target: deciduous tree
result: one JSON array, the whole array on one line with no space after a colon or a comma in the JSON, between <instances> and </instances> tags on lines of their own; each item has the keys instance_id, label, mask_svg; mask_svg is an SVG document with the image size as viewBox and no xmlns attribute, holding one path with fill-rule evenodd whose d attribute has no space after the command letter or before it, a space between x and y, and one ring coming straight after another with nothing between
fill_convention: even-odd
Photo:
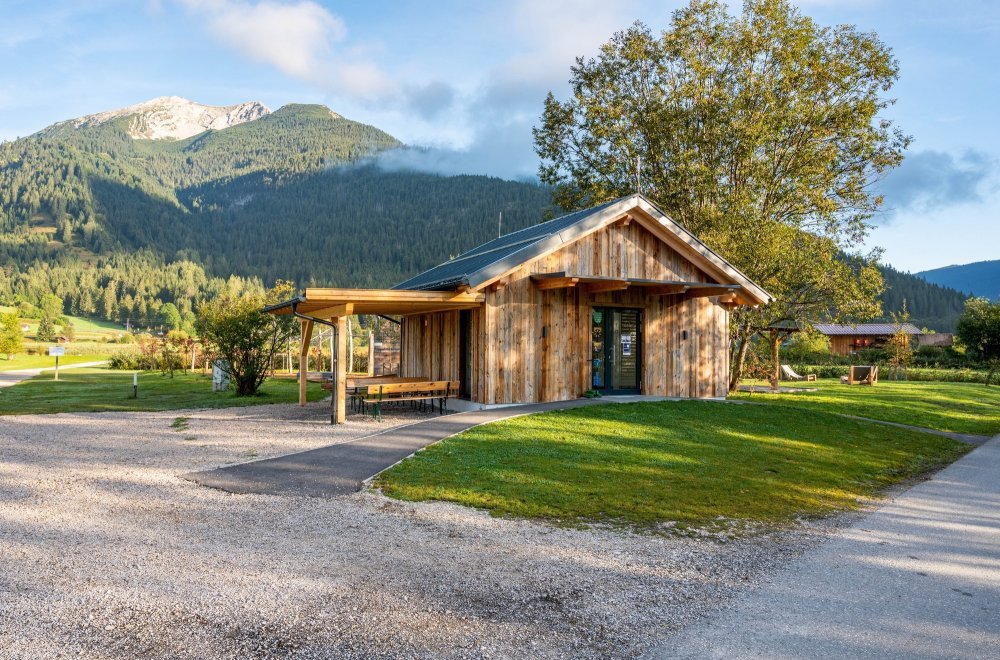
<instances>
[{"instance_id":1,"label":"deciduous tree","mask_svg":"<svg viewBox=\"0 0 1000 660\"><path fill-rule=\"evenodd\" d=\"M986 381L989 385L1000 370L1000 301L993 303L984 298L973 298L967 301L965 310L958 320L956 334L959 340L978 357L989 365L990 371Z\"/></svg>"},{"instance_id":2,"label":"deciduous tree","mask_svg":"<svg viewBox=\"0 0 1000 660\"><path fill-rule=\"evenodd\" d=\"M542 180L554 187L554 200L566 208L581 208L635 192L637 164L642 163L641 190L776 297L774 303L755 310L743 309L733 312L733 382L735 387L751 337L785 320L802 321L876 313L880 277L874 265L877 254L846 260L842 252L859 247L882 200L871 185L900 162L909 139L882 113L893 101L887 95L899 73L890 49L875 36L850 26L822 27L784 0L746 0L741 15L731 15L722 1L695 0L675 13L668 29L658 36L641 23L614 35L595 59L578 59L571 75L572 97L563 102L549 94L540 125L534 133Z\"/></svg>"},{"instance_id":3,"label":"deciduous tree","mask_svg":"<svg viewBox=\"0 0 1000 660\"><path fill-rule=\"evenodd\" d=\"M264 293L223 294L199 306L197 328L202 338L212 353L228 364L229 376L238 396L252 395L256 392L267 377L275 354L293 334L294 318L290 316L277 317L263 312L263 306L291 298L294 288L288 283L279 281L273 288Z\"/></svg>"},{"instance_id":4,"label":"deciduous tree","mask_svg":"<svg viewBox=\"0 0 1000 660\"><path fill-rule=\"evenodd\" d=\"M8 360L13 358L16 354L22 351L24 346L23 341L23 335L20 326L20 321L17 311L8 312L0 315L0 352L4 353Z\"/></svg>"}]
</instances>

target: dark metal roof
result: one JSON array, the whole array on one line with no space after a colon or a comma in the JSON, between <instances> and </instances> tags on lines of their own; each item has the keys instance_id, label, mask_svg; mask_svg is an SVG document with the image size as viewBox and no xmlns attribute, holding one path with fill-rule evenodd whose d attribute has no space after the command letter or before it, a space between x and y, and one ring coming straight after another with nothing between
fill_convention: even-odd
<instances>
[{"instance_id":1,"label":"dark metal roof","mask_svg":"<svg viewBox=\"0 0 1000 660\"><path fill-rule=\"evenodd\" d=\"M455 258L396 285L393 289L424 290L454 290L464 286L475 289L542 255L558 249L636 209L650 218L676 237L682 245L687 257L718 279L740 285L749 298L759 304L766 304L774 298L683 227L668 217L640 193L610 201L592 208L572 213L492 240L462 254Z\"/></svg>"},{"instance_id":2,"label":"dark metal roof","mask_svg":"<svg viewBox=\"0 0 1000 660\"><path fill-rule=\"evenodd\" d=\"M894 323L870 323L868 324L813 324L814 329L823 334L831 336L844 335L865 335L882 336L893 335L902 328L909 335L919 335L923 334L919 328L909 323L902 324Z\"/></svg>"},{"instance_id":3,"label":"dark metal roof","mask_svg":"<svg viewBox=\"0 0 1000 660\"><path fill-rule=\"evenodd\" d=\"M627 198L620 198L596 207L572 213L493 239L466 252L453 259L428 270L393 287L395 289L447 290L470 284L469 278L475 274L492 265L500 263L528 248L537 247L539 243L588 217Z\"/></svg>"}]
</instances>

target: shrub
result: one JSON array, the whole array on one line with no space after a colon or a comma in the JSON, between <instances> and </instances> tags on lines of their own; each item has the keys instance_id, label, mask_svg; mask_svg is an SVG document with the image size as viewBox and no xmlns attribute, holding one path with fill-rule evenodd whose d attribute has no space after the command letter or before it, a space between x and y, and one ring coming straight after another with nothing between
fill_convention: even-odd
<instances>
[{"instance_id":1,"label":"shrub","mask_svg":"<svg viewBox=\"0 0 1000 660\"><path fill-rule=\"evenodd\" d=\"M807 331L794 334L786 343L782 350L783 358L789 362L819 364L829 362L831 355L831 343L829 337L814 331Z\"/></svg>"},{"instance_id":2,"label":"shrub","mask_svg":"<svg viewBox=\"0 0 1000 660\"><path fill-rule=\"evenodd\" d=\"M984 370L962 369L947 369L909 368L906 372L907 381L920 381L987 383L988 372ZM801 375L814 374L819 378L838 378L848 375L850 366L846 365L793 365L793 369Z\"/></svg>"},{"instance_id":3,"label":"shrub","mask_svg":"<svg viewBox=\"0 0 1000 660\"><path fill-rule=\"evenodd\" d=\"M109 369L120 370L129 370L133 371L144 370L146 369L141 365L143 360L142 356L136 351L118 351L110 356L108 363Z\"/></svg>"}]
</instances>

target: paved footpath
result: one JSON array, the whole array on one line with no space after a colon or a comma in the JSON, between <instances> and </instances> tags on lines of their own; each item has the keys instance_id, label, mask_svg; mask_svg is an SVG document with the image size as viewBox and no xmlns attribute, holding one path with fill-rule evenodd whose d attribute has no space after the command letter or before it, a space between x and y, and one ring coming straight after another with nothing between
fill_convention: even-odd
<instances>
[{"instance_id":1,"label":"paved footpath","mask_svg":"<svg viewBox=\"0 0 1000 660\"><path fill-rule=\"evenodd\" d=\"M0 372L0 388L10 387L23 381L39 375L43 372L54 372L54 367L41 368L7 371ZM103 366L108 361L96 361L94 362L80 363L60 366L60 372L69 369L93 367Z\"/></svg>"},{"instance_id":2,"label":"paved footpath","mask_svg":"<svg viewBox=\"0 0 1000 660\"><path fill-rule=\"evenodd\" d=\"M834 658L963 659L1000 658L1000 439L999 435L925 482L920 483L794 562L765 585L737 600L730 607L693 625L660 643L646 658Z\"/></svg>"},{"instance_id":3,"label":"paved footpath","mask_svg":"<svg viewBox=\"0 0 1000 660\"><path fill-rule=\"evenodd\" d=\"M624 402L634 400L654 400L656 397L616 397L600 399L588 399L505 407L488 410L450 414L391 429L355 440L294 454L205 471L180 475L198 484L235 493L252 493L332 497L359 491L365 481L422 448L480 424L532 413L571 408L607 402Z\"/></svg>"}]
</instances>

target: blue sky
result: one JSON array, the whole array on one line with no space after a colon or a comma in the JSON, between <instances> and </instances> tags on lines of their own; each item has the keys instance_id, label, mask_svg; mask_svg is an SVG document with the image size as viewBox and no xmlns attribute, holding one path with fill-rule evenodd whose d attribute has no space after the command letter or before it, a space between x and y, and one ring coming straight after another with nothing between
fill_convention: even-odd
<instances>
[{"instance_id":1,"label":"blue sky","mask_svg":"<svg viewBox=\"0 0 1000 660\"><path fill-rule=\"evenodd\" d=\"M54 122L169 94L220 105L258 99L273 109L290 102L322 102L345 116L378 125L406 142L430 147L419 166L446 173L477 172L509 177L532 176L538 166L529 135L548 89L564 97L573 57L591 55L615 31L640 18L655 29L665 26L678 1L512 0L501 2L398 1L328 2L301 0L110 0L66 1L4 0L0 52L0 140L26 135ZM884 183L889 209L877 219L869 244L885 248L885 262L910 271L1000 257L1000 133L996 129L996 109L1000 104L1000 3L988 0L802 0L799 7L825 24L850 23L875 32L894 49L902 69L890 117L915 138L905 164Z\"/></svg>"}]
</instances>

